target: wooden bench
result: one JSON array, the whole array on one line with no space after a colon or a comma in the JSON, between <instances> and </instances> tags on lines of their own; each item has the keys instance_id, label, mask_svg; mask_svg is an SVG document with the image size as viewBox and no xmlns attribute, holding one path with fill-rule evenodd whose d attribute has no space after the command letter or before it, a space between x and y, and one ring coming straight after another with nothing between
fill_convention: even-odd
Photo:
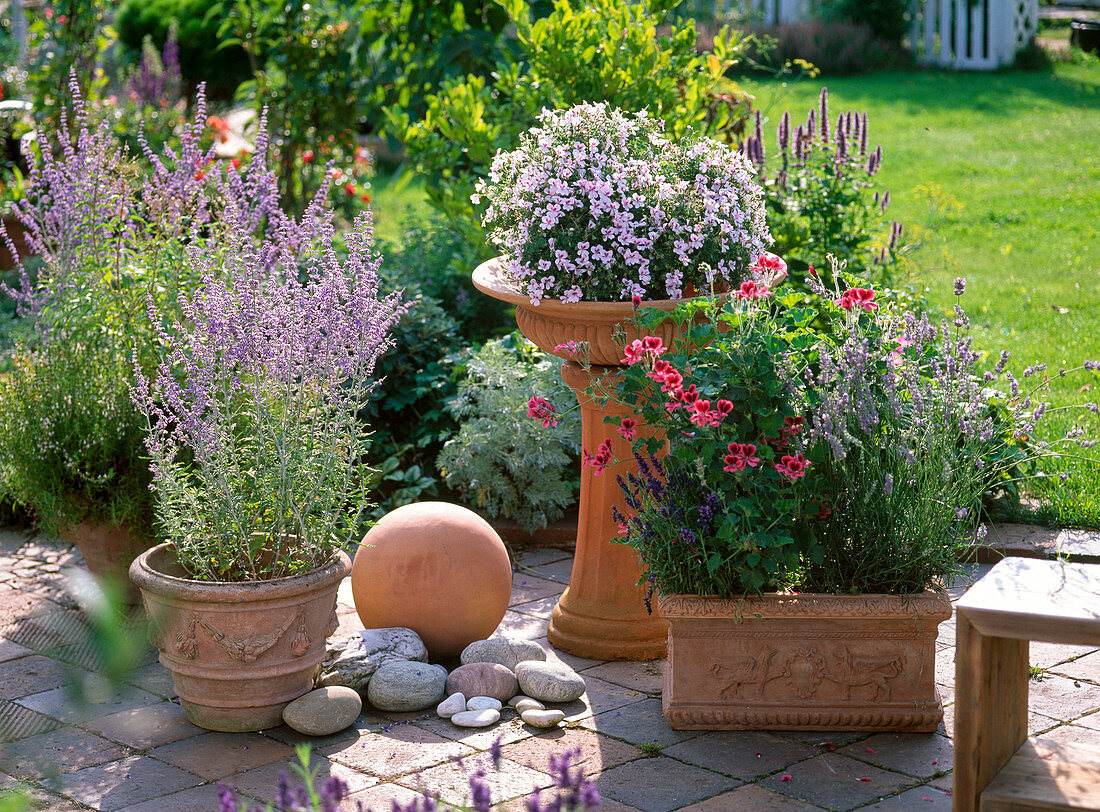
<instances>
[{"instance_id":1,"label":"wooden bench","mask_svg":"<svg viewBox=\"0 0 1100 812\"><path fill-rule=\"evenodd\" d=\"M1029 646L1031 640L1065 644L1100 645L1100 566L1008 557L999 563L964 595L957 604L956 699L954 745L953 809L957 812L1020 812L1024 810L1073 809L1100 810L1100 750L1079 746L1058 745L1040 738L1027 739Z\"/></svg>"}]
</instances>

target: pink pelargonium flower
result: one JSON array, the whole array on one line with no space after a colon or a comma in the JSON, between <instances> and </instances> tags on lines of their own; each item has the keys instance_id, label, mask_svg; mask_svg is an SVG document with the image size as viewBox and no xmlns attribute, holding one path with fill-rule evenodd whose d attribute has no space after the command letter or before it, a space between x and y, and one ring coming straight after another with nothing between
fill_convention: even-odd
<instances>
[{"instance_id":1,"label":"pink pelargonium flower","mask_svg":"<svg viewBox=\"0 0 1100 812\"><path fill-rule=\"evenodd\" d=\"M616 430L625 440L633 440L637 435L637 420L627 417L621 418L620 427Z\"/></svg>"},{"instance_id":2,"label":"pink pelargonium flower","mask_svg":"<svg viewBox=\"0 0 1100 812\"><path fill-rule=\"evenodd\" d=\"M788 275L786 262L778 256L769 252L763 252L749 270L757 276L766 287L773 288L785 280Z\"/></svg>"},{"instance_id":3,"label":"pink pelargonium flower","mask_svg":"<svg viewBox=\"0 0 1100 812\"><path fill-rule=\"evenodd\" d=\"M538 396L532 396L528 403L528 409L527 416L541 420L543 427L557 426L556 410L552 403L545 399Z\"/></svg>"},{"instance_id":4,"label":"pink pelargonium flower","mask_svg":"<svg viewBox=\"0 0 1100 812\"><path fill-rule=\"evenodd\" d=\"M728 454L724 458L725 465L723 471L734 473L741 471L746 467L756 467L760 462L760 458L755 456L757 450L755 445L750 443L743 444L735 442L730 442L727 447Z\"/></svg>"},{"instance_id":5,"label":"pink pelargonium flower","mask_svg":"<svg viewBox=\"0 0 1100 812\"><path fill-rule=\"evenodd\" d=\"M854 307L859 307L869 312L878 308L878 304L873 301L875 296L873 289L855 288L850 288L838 299L834 299L834 304L846 310L850 310Z\"/></svg>"},{"instance_id":6,"label":"pink pelargonium flower","mask_svg":"<svg viewBox=\"0 0 1100 812\"><path fill-rule=\"evenodd\" d=\"M784 455L781 460L775 467L777 471L792 481L801 478L805 475L811 464L806 460L801 452L794 455Z\"/></svg>"},{"instance_id":7,"label":"pink pelargonium flower","mask_svg":"<svg viewBox=\"0 0 1100 812\"><path fill-rule=\"evenodd\" d=\"M742 282L738 290L734 291L733 295L737 298L747 300L763 298L772 294L768 287L763 285L759 286L753 281L748 281Z\"/></svg>"},{"instance_id":8,"label":"pink pelargonium flower","mask_svg":"<svg viewBox=\"0 0 1100 812\"><path fill-rule=\"evenodd\" d=\"M624 357L620 363L631 365L650 359L656 359L667 350L660 338L652 336L647 336L640 339L636 339L628 346L624 348Z\"/></svg>"},{"instance_id":9,"label":"pink pelargonium flower","mask_svg":"<svg viewBox=\"0 0 1100 812\"><path fill-rule=\"evenodd\" d=\"M582 448L582 465L594 468L593 476L599 476L612 461L611 438L605 438L597 448L595 455L590 454L586 448Z\"/></svg>"},{"instance_id":10,"label":"pink pelargonium flower","mask_svg":"<svg viewBox=\"0 0 1100 812\"><path fill-rule=\"evenodd\" d=\"M695 425L717 427L722 416L718 411L710 409L710 401L705 399L697 399L691 405L689 418Z\"/></svg>"}]
</instances>

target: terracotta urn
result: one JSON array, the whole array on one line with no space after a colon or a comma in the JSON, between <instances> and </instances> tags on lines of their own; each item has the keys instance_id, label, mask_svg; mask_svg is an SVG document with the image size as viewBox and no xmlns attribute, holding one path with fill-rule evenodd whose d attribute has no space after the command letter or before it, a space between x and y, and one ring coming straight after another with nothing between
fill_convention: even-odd
<instances>
[{"instance_id":1,"label":"terracotta urn","mask_svg":"<svg viewBox=\"0 0 1100 812\"><path fill-rule=\"evenodd\" d=\"M440 502L421 502L400 507L383 516L367 533L354 558L351 575L353 600L364 628L408 627L417 633L424 642L432 662L458 656L470 643L490 637L502 620L510 602L512 570L508 552L498 534L484 518L462 506Z\"/></svg>"},{"instance_id":2,"label":"terracotta urn","mask_svg":"<svg viewBox=\"0 0 1100 812\"><path fill-rule=\"evenodd\" d=\"M543 299L536 307L505 274L502 257L484 263L473 272L473 284L484 294L515 305L518 329L542 350L563 358L562 378L576 392L581 409L583 446L592 450L609 438L615 458L622 461L597 476L591 467L582 467L577 541L570 583L552 613L547 638L554 647L590 659L646 660L665 655L667 624L658 614L646 611L644 587L638 584L643 569L633 548L611 542L619 533L611 514L613 505L627 512L615 476L637 471L630 444L603 421L609 415L628 416L627 410L613 403L602 404L584 393L593 378L613 377L621 367L622 349L614 334L624 330L627 342L641 337L631 324L626 323L634 311L631 302L587 302L565 303L553 298ZM556 347L569 341L589 343L590 371L574 361L568 351ZM671 312L684 300L644 301L640 307L654 307ZM678 328L665 322L653 333L670 345Z\"/></svg>"},{"instance_id":3,"label":"terracotta urn","mask_svg":"<svg viewBox=\"0 0 1100 812\"><path fill-rule=\"evenodd\" d=\"M168 544L161 544L141 554L130 567L130 577L140 590L153 630L153 640L160 652L160 662L172 673L175 687L189 721L208 730L239 732L267 729L280 725L284 706L313 689L314 677L326 651L326 639L337 629L336 600L339 583L350 570L351 560L341 551L326 566L301 575L256 582L205 582L189 579Z\"/></svg>"},{"instance_id":4,"label":"terracotta urn","mask_svg":"<svg viewBox=\"0 0 1100 812\"><path fill-rule=\"evenodd\" d=\"M943 590L908 596L870 595L770 594L745 599L724 599L686 595L659 596L660 613L669 621L668 661L663 676L662 707L672 729L836 730L929 732L936 729L944 716L934 679L937 625L951 617L951 603Z\"/></svg>"},{"instance_id":5,"label":"terracotta urn","mask_svg":"<svg viewBox=\"0 0 1100 812\"><path fill-rule=\"evenodd\" d=\"M0 271L10 270L16 267L20 260L30 255L30 250L26 240L24 227L18 218L11 216L2 216L3 226L16 249L17 254L13 255L5 239L0 234Z\"/></svg>"},{"instance_id":6,"label":"terracotta urn","mask_svg":"<svg viewBox=\"0 0 1100 812\"><path fill-rule=\"evenodd\" d=\"M135 558L152 545L152 541L129 526L91 519L87 519L76 525L71 525L61 529L61 540L75 545L81 550L88 570L98 579L105 579L121 587L124 591L123 597L131 604L140 603L140 595L129 579L128 570Z\"/></svg>"}]
</instances>

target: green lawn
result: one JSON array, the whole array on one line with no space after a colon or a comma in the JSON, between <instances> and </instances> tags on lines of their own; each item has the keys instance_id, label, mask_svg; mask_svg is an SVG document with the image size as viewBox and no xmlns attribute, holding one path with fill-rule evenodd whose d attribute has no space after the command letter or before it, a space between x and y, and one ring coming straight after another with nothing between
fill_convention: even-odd
<instances>
[{"instance_id":1,"label":"green lawn","mask_svg":"<svg viewBox=\"0 0 1100 812\"><path fill-rule=\"evenodd\" d=\"M956 275L969 279L965 304L976 327L976 344L995 355L1002 348L1012 352L1018 370L1035 361L1070 368L1100 356L1100 66L1060 64L1051 72L901 72L790 83L748 81L744 83L767 118L772 150L775 126L785 109L800 123L825 84L829 87L832 117L847 108L869 113L871 145L882 144L886 158L877 180L893 197L888 213L906 226L906 235L920 246L912 255L913 281L936 310L947 313L953 304L952 281ZM1100 463L1042 494L1056 509L1035 517L1069 525L1100 525ZM426 211L415 186L401 189L379 177L375 197L379 228L388 236L398 237L401 223ZM1088 380L1080 376L1053 381L1050 399L1056 406L1072 400L1100 399L1100 379L1093 379L1091 391L1079 391ZM1049 428L1064 429L1067 417L1060 412ZM1085 424L1092 435L1100 435L1096 420Z\"/></svg>"},{"instance_id":2,"label":"green lawn","mask_svg":"<svg viewBox=\"0 0 1100 812\"><path fill-rule=\"evenodd\" d=\"M892 193L889 214L906 225L908 236L921 244L912 257L916 284L935 308L945 313L953 306L952 281L956 275L969 279L964 303L974 322L976 343L995 355L1002 348L1012 352L1017 371L1032 362L1045 362L1056 372L1100 355L1100 66L1060 64L1051 73L902 72L791 83L745 82L768 117L772 145L775 125L785 109L800 123L825 84L829 87L831 116L848 109L868 111L872 146L882 143L885 157L878 181ZM1056 508L1046 518L1066 524L1100 524L1100 467L1095 465L1043 494ZM1100 380L1075 376L1053 381L1049 398L1055 406L1086 399L1100 400ZM1047 431L1064 429L1071 416L1060 412ZM1096 420L1082 423L1092 435L1100 434Z\"/></svg>"}]
</instances>

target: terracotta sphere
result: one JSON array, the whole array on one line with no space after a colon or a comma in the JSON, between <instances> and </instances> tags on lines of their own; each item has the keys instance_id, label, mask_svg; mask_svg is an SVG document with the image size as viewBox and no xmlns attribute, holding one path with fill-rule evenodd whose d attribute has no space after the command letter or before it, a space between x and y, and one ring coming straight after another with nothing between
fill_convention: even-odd
<instances>
[{"instance_id":1,"label":"terracotta sphere","mask_svg":"<svg viewBox=\"0 0 1100 812\"><path fill-rule=\"evenodd\" d=\"M498 534L481 516L461 506L440 502L423 502L400 507L384 516L367 534L355 555L351 575L353 599L364 628L408 627L421 637L432 661L457 656L469 643L489 637L501 622L510 600L512 572L508 553Z\"/></svg>"}]
</instances>

